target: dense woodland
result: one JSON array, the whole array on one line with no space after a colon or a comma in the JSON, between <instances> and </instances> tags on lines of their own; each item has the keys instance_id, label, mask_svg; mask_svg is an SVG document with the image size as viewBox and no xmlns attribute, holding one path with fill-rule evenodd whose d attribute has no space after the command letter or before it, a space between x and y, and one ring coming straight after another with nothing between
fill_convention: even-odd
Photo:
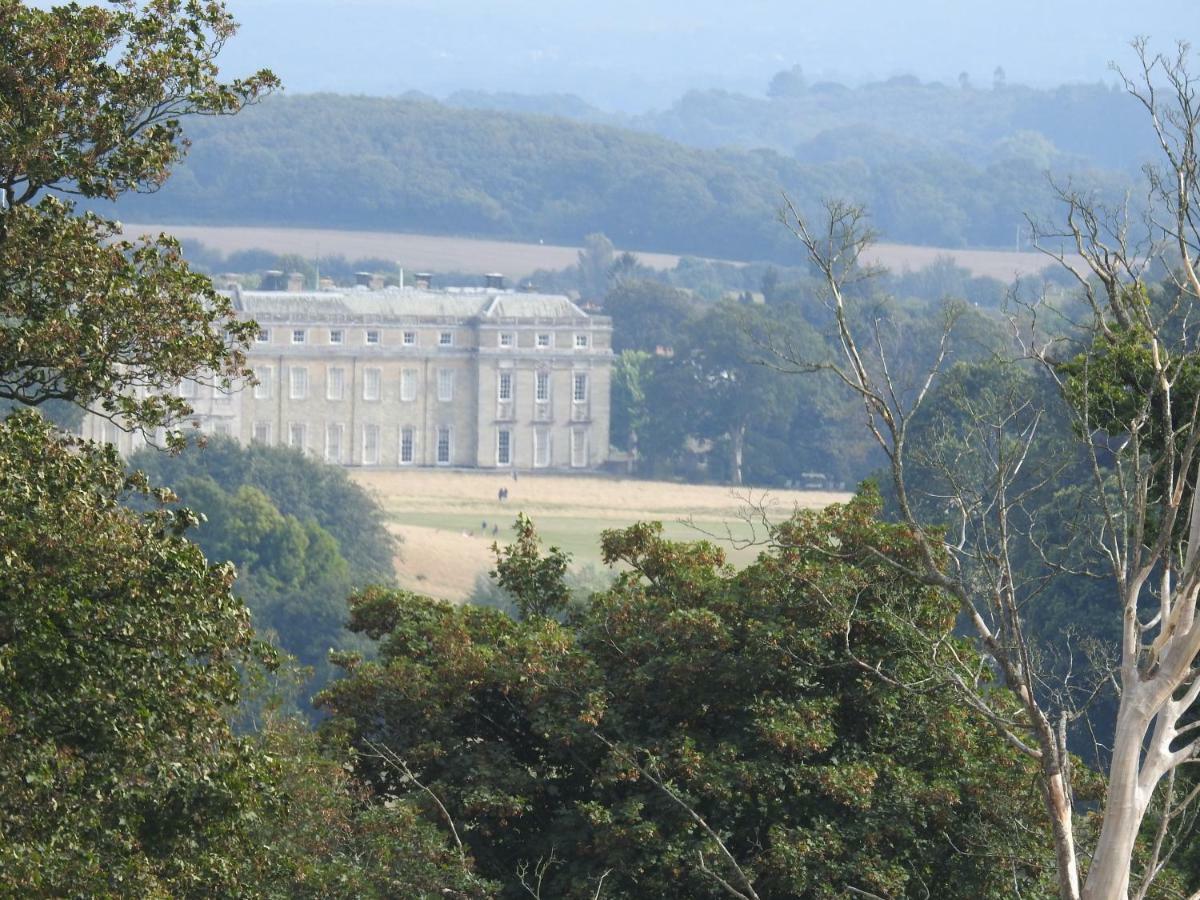
<instances>
[{"instance_id":1,"label":"dense woodland","mask_svg":"<svg viewBox=\"0 0 1200 900\"><path fill-rule=\"evenodd\" d=\"M1029 215L1049 220L1055 203L1046 175L1083 177L1108 201L1120 200L1143 156L1141 142L1107 157L1064 122L1123 121L1132 112L1124 95L1100 88L1042 92L1013 89L1013 94L969 91L902 85L765 101L703 95L686 97L673 112L685 124L670 126L668 114L654 128L657 134L545 115L452 107L427 98L376 98L323 95L273 97L233 118L190 123L191 152L169 183L152 197L126 196L117 207L122 217L137 221L313 226L452 234L574 244L591 232L604 232L620 247L732 259L796 262L796 248L776 219L784 192L803 203L834 195L869 204L879 228L892 241L952 247L1013 247ZM806 139L781 139L761 127L768 121L815 129ZM883 127L906 116L928 128L928 138L919 140ZM721 121L741 137L737 142L719 141L693 121ZM866 124L884 106L891 108L880 124ZM681 143L684 131L701 146Z\"/></svg>"},{"instance_id":2,"label":"dense woodland","mask_svg":"<svg viewBox=\"0 0 1200 900\"><path fill-rule=\"evenodd\" d=\"M380 511L338 471L281 450L188 445L178 379L204 371L221 384L247 375L243 352L255 334L171 240L115 241L116 223L81 211L73 195L100 202L163 184L184 152L181 121L238 113L278 87L270 71L223 83L214 58L237 29L220 2L38 7L0 0L0 360L0 662L0 893L6 896L608 898L1056 897L1071 900L1188 897L1200 875L1195 839L1200 572L1200 376L1194 331L1200 179L1189 50L1163 56L1139 46L1150 83L1170 86L1152 121L1167 152L1149 194L1176 216L1153 220L1141 250L1106 242L1116 225L1089 193L1060 196L1090 272L1066 292L1009 295L1008 319L982 300L991 290L950 270L873 280L858 262L871 241L861 206L837 202L788 218L803 270L767 269L725 298L720 266L653 277L594 237L570 277L621 323L619 431L647 466L685 466L678 448L708 441L707 477L781 479L788 448L840 436L854 407L869 438L837 447L881 472L849 502L768 524L757 561L739 570L710 542L670 543L652 522L602 534L613 581L583 593L562 551L541 546L534 523L518 516L513 541L497 549L492 606L457 606L394 589ZM164 427L176 456L121 461L111 447L79 441L38 410L88 409L150 434ZM321 668L314 728L288 655ZM928 285L957 283L977 299L928 297Z\"/></svg>"}]
</instances>

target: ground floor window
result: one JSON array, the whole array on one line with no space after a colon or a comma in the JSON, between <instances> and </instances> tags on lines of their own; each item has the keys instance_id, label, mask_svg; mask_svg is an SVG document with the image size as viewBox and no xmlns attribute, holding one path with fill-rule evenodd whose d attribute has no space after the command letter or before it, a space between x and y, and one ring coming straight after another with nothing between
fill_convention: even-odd
<instances>
[{"instance_id":1,"label":"ground floor window","mask_svg":"<svg viewBox=\"0 0 1200 900\"><path fill-rule=\"evenodd\" d=\"M437 433L436 454L436 463L442 465L448 465L451 461L451 428L447 426L438 427Z\"/></svg>"},{"instance_id":2,"label":"ground floor window","mask_svg":"<svg viewBox=\"0 0 1200 900\"><path fill-rule=\"evenodd\" d=\"M288 442L291 447L303 450L306 448L306 425L303 423L290 423L288 431Z\"/></svg>"},{"instance_id":3,"label":"ground floor window","mask_svg":"<svg viewBox=\"0 0 1200 900\"><path fill-rule=\"evenodd\" d=\"M414 460L415 430L411 427L406 427L401 430L400 449L400 464L412 464Z\"/></svg>"},{"instance_id":4,"label":"ground floor window","mask_svg":"<svg viewBox=\"0 0 1200 900\"><path fill-rule=\"evenodd\" d=\"M497 466L508 466L512 464L512 434L510 429L500 429L497 433Z\"/></svg>"},{"instance_id":5,"label":"ground floor window","mask_svg":"<svg viewBox=\"0 0 1200 900\"><path fill-rule=\"evenodd\" d=\"M577 428L571 430L571 463L572 467L580 468L587 466L587 432L585 429Z\"/></svg>"},{"instance_id":6,"label":"ground floor window","mask_svg":"<svg viewBox=\"0 0 1200 900\"><path fill-rule=\"evenodd\" d=\"M545 428L536 428L534 431L534 466L540 468L549 466L551 458L551 438L549 429Z\"/></svg>"},{"instance_id":7,"label":"ground floor window","mask_svg":"<svg viewBox=\"0 0 1200 900\"><path fill-rule=\"evenodd\" d=\"M379 465L379 448L380 426L376 424L365 424L363 428L362 461L363 465Z\"/></svg>"},{"instance_id":8,"label":"ground floor window","mask_svg":"<svg viewBox=\"0 0 1200 900\"><path fill-rule=\"evenodd\" d=\"M253 428L253 435L252 440L257 443L266 444L270 444L271 440L271 422L255 422Z\"/></svg>"},{"instance_id":9,"label":"ground floor window","mask_svg":"<svg viewBox=\"0 0 1200 900\"><path fill-rule=\"evenodd\" d=\"M325 461L332 463L341 463L343 456L343 449L344 425L340 423L328 424L326 431L325 454Z\"/></svg>"}]
</instances>

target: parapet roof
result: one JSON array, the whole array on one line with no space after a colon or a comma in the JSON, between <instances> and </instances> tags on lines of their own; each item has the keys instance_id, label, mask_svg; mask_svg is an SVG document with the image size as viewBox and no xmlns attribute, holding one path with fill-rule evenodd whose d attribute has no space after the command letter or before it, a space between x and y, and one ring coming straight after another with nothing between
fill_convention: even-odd
<instances>
[{"instance_id":1,"label":"parapet roof","mask_svg":"<svg viewBox=\"0 0 1200 900\"><path fill-rule=\"evenodd\" d=\"M234 307L250 317L301 322L331 320L342 321L422 318L427 317L469 319L520 319L589 318L587 314L564 295L485 290L439 291L409 287L402 289L392 287L379 290L360 289L298 292L244 290L236 287L231 293Z\"/></svg>"}]
</instances>

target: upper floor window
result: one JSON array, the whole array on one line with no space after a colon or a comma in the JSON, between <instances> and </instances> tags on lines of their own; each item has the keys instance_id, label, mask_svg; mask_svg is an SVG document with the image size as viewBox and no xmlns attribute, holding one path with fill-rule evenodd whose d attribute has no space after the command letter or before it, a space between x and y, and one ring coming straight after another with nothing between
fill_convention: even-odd
<instances>
[{"instance_id":1,"label":"upper floor window","mask_svg":"<svg viewBox=\"0 0 1200 900\"><path fill-rule=\"evenodd\" d=\"M417 332L409 330L403 332L403 346L415 346L417 343Z\"/></svg>"},{"instance_id":2,"label":"upper floor window","mask_svg":"<svg viewBox=\"0 0 1200 900\"><path fill-rule=\"evenodd\" d=\"M513 374L510 372L501 372L498 376L498 401L511 401L513 397Z\"/></svg>"},{"instance_id":3,"label":"upper floor window","mask_svg":"<svg viewBox=\"0 0 1200 900\"><path fill-rule=\"evenodd\" d=\"M588 382L588 375L585 373L575 373L573 377L573 401L577 403L586 402L587 398Z\"/></svg>"},{"instance_id":4,"label":"upper floor window","mask_svg":"<svg viewBox=\"0 0 1200 900\"><path fill-rule=\"evenodd\" d=\"M381 341L381 332L377 329L368 329L365 333L365 343L368 345L378 345Z\"/></svg>"},{"instance_id":5,"label":"upper floor window","mask_svg":"<svg viewBox=\"0 0 1200 900\"><path fill-rule=\"evenodd\" d=\"M545 402L549 400L550 394L550 373L547 371L538 371L535 376L535 400L538 402Z\"/></svg>"},{"instance_id":6,"label":"upper floor window","mask_svg":"<svg viewBox=\"0 0 1200 900\"><path fill-rule=\"evenodd\" d=\"M587 349L589 346L589 334L576 334L574 338L574 344L576 349Z\"/></svg>"},{"instance_id":7,"label":"upper floor window","mask_svg":"<svg viewBox=\"0 0 1200 900\"><path fill-rule=\"evenodd\" d=\"M344 331L341 329L331 329L329 333L329 344L344 344Z\"/></svg>"},{"instance_id":8,"label":"upper floor window","mask_svg":"<svg viewBox=\"0 0 1200 900\"><path fill-rule=\"evenodd\" d=\"M290 399L297 400L306 399L308 388L308 372L307 368L301 367L292 367L290 370Z\"/></svg>"},{"instance_id":9,"label":"upper floor window","mask_svg":"<svg viewBox=\"0 0 1200 900\"><path fill-rule=\"evenodd\" d=\"M416 398L417 369L405 369L401 371L400 388L400 400L403 402L413 402Z\"/></svg>"},{"instance_id":10,"label":"upper floor window","mask_svg":"<svg viewBox=\"0 0 1200 900\"><path fill-rule=\"evenodd\" d=\"M439 333L438 343L440 347L453 346L453 332L449 331L443 331Z\"/></svg>"},{"instance_id":11,"label":"upper floor window","mask_svg":"<svg viewBox=\"0 0 1200 900\"><path fill-rule=\"evenodd\" d=\"M381 376L381 370L377 368L365 368L363 372L363 399L367 401L376 401L380 399Z\"/></svg>"},{"instance_id":12,"label":"upper floor window","mask_svg":"<svg viewBox=\"0 0 1200 900\"><path fill-rule=\"evenodd\" d=\"M540 349L546 349L552 347L551 334L549 333L538 333L536 336L536 347Z\"/></svg>"},{"instance_id":13,"label":"upper floor window","mask_svg":"<svg viewBox=\"0 0 1200 900\"><path fill-rule=\"evenodd\" d=\"M291 340L293 344L302 344L306 343L306 329L292 329L292 338Z\"/></svg>"},{"instance_id":14,"label":"upper floor window","mask_svg":"<svg viewBox=\"0 0 1200 900\"><path fill-rule=\"evenodd\" d=\"M269 366L265 366L255 369L254 375L256 380L253 390L253 395L255 399L269 399L271 396L271 387L273 372L273 368Z\"/></svg>"},{"instance_id":15,"label":"upper floor window","mask_svg":"<svg viewBox=\"0 0 1200 900\"><path fill-rule=\"evenodd\" d=\"M260 328L255 338L255 343L269 343L271 333L269 328Z\"/></svg>"},{"instance_id":16,"label":"upper floor window","mask_svg":"<svg viewBox=\"0 0 1200 900\"><path fill-rule=\"evenodd\" d=\"M344 369L339 367L331 367L327 373L327 399L332 400L342 400L344 396Z\"/></svg>"},{"instance_id":17,"label":"upper floor window","mask_svg":"<svg viewBox=\"0 0 1200 900\"><path fill-rule=\"evenodd\" d=\"M515 346L515 335L510 332L500 332L498 335L498 346L502 348L510 348Z\"/></svg>"}]
</instances>

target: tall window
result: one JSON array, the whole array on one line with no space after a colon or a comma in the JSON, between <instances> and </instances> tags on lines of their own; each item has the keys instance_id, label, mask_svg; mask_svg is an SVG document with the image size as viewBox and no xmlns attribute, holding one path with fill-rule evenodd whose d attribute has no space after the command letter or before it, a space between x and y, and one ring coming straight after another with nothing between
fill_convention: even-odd
<instances>
[{"instance_id":1,"label":"tall window","mask_svg":"<svg viewBox=\"0 0 1200 900\"><path fill-rule=\"evenodd\" d=\"M448 465L451 460L451 429L447 426L437 428L436 460L437 464L444 465Z\"/></svg>"},{"instance_id":2,"label":"tall window","mask_svg":"<svg viewBox=\"0 0 1200 900\"><path fill-rule=\"evenodd\" d=\"M415 430L411 427L406 427L401 430L400 451L400 464L412 464L414 459Z\"/></svg>"},{"instance_id":3,"label":"tall window","mask_svg":"<svg viewBox=\"0 0 1200 900\"><path fill-rule=\"evenodd\" d=\"M454 390L454 370L448 369L438 369L437 374L437 380L438 400L444 402L449 402L453 400Z\"/></svg>"},{"instance_id":4,"label":"tall window","mask_svg":"<svg viewBox=\"0 0 1200 900\"><path fill-rule=\"evenodd\" d=\"M271 395L273 368L269 366L259 366L254 372L257 382L254 386L253 395L255 399L269 399Z\"/></svg>"},{"instance_id":5,"label":"tall window","mask_svg":"<svg viewBox=\"0 0 1200 900\"><path fill-rule=\"evenodd\" d=\"M252 435L252 440L257 443L264 444L270 444L272 427L270 422L263 422L259 421L254 423Z\"/></svg>"},{"instance_id":6,"label":"tall window","mask_svg":"<svg viewBox=\"0 0 1200 900\"><path fill-rule=\"evenodd\" d=\"M402 402L413 402L416 398L417 374L417 370L413 369L405 369L401 371L400 390L400 398Z\"/></svg>"},{"instance_id":7,"label":"tall window","mask_svg":"<svg viewBox=\"0 0 1200 900\"><path fill-rule=\"evenodd\" d=\"M507 466L512 464L512 432L508 429L500 429L497 433L497 465L502 466Z\"/></svg>"},{"instance_id":8,"label":"tall window","mask_svg":"<svg viewBox=\"0 0 1200 900\"><path fill-rule=\"evenodd\" d=\"M498 376L498 400L504 402L513 400L513 373L509 372L501 372Z\"/></svg>"},{"instance_id":9,"label":"tall window","mask_svg":"<svg viewBox=\"0 0 1200 900\"><path fill-rule=\"evenodd\" d=\"M546 428L536 428L534 431L534 467L549 467L551 458L551 439L550 430Z\"/></svg>"},{"instance_id":10,"label":"tall window","mask_svg":"<svg viewBox=\"0 0 1200 900\"><path fill-rule=\"evenodd\" d=\"M572 467L581 468L587 466L587 430L580 428L571 429L571 463Z\"/></svg>"},{"instance_id":11,"label":"tall window","mask_svg":"<svg viewBox=\"0 0 1200 900\"><path fill-rule=\"evenodd\" d=\"M363 373L364 377L363 382L363 399L367 401L376 401L380 399L381 370L377 368L365 368Z\"/></svg>"},{"instance_id":12,"label":"tall window","mask_svg":"<svg viewBox=\"0 0 1200 900\"><path fill-rule=\"evenodd\" d=\"M294 422L289 424L288 433L288 440L289 446L303 450L307 444L307 431L306 424L301 422Z\"/></svg>"},{"instance_id":13,"label":"tall window","mask_svg":"<svg viewBox=\"0 0 1200 900\"><path fill-rule=\"evenodd\" d=\"M340 367L333 367L327 370L327 399L332 400L342 400L344 397L344 369Z\"/></svg>"},{"instance_id":14,"label":"tall window","mask_svg":"<svg viewBox=\"0 0 1200 900\"><path fill-rule=\"evenodd\" d=\"M330 423L326 429L325 454L325 462L340 463L343 457L344 431L344 425L340 423Z\"/></svg>"},{"instance_id":15,"label":"tall window","mask_svg":"<svg viewBox=\"0 0 1200 900\"><path fill-rule=\"evenodd\" d=\"M573 378L573 401L577 403L582 403L587 401L588 377L587 373L574 373Z\"/></svg>"},{"instance_id":16,"label":"tall window","mask_svg":"<svg viewBox=\"0 0 1200 900\"><path fill-rule=\"evenodd\" d=\"M377 465L379 461L379 450L380 426L376 424L364 424L363 429L362 442L362 464L367 465Z\"/></svg>"},{"instance_id":17,"label":"tall window","mask_svg":"<svg viewBox=\"0 0 1200 900\"><path fill-rule=\"evenodd\" d=\"M292 366L290 370L290 399L297 400L301 400L307 398L308 388L308 368Z\"/></svg>"},{"instance_id":18,"label":"tall window","mask_svg":"<svg viewBox=\"0 0 1200 900\"><path fill-rule=\"evenodd\" d=\"M548 402L550 398L550 373L547 371L538 371L535 376L535 398L537 402Z\"/></svg>"}]
</instances>

